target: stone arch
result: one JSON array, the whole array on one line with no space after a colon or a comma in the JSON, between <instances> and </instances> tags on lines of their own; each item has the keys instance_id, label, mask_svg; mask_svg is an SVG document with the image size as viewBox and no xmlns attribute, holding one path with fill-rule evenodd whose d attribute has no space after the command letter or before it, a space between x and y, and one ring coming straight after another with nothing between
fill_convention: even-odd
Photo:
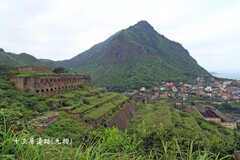
<instances>
[{"instance_id":1,"label":"stone arch","mask_svg":"<svg viewBox=\"0 0 240 160\"><path fill-rule=\"evenodd\" d=\"M46 89L46 92L50 91L48 90L50 89Z\"/></svg>"},{"instance_id":2,"label":"stone arch","mask_svg":"<svg viewBox=\"0 0 240 160\"><path fill-rule=\"evenodd\" d=\"M41 92L44 92L44 89L42 89Z\"/></svg>"},{"instance_id":3,"label":"stone arch","mask_svg":"<svg viewBox=\"0 0 240 160\"><path fill-rule=\"evenodd\" d=\"M53 88L51 88L50 91L53 91Z\"/></svg>"},{"instance_id":4,"label":"stone arch","mask_svg":"<svg viewBox=\"0 0 240 160\"><path fill-rule=\"evenodd\" d=\"M36 90L36 93L39 93L39 90Z\"/></svg>"}]
</instances>

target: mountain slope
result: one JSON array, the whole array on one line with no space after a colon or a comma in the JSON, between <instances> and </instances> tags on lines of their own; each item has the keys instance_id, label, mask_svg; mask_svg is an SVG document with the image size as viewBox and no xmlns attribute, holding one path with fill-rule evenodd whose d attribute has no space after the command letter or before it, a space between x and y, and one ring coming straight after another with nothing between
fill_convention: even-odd
<instances>
[{"instance_id":1,"label":"mountain slope","mask_svg":"<svg viewBox=\"0 0 240 160\"><path fill-rule=\"evenodd\" d=\"M210 74L200 66L198 64L190 55L187 50L183 48L181 44L170 40L156 32L152 26L147 21L141 21L136 24L115 34L105 41L96 45L84 52L69 60L61 61L57 62L57 65L66 67L73 71L78 71L92 75L93 85L108 87L114 89L118 89L134 88L142 86L152 86L160 84L161 81L166 80L179 81L177 80L185 81L189 81L198 76L210 76Z\"/></svg>"},{"instance_id":2,"label":"mountain slope","mask_svg":"<svg viewBox=\"0 0 240 160\"><path fill-rule=\"evenodd\" d=\"M240 133L223 127L216 123L206 121L195 112L187 113L167 106L166 102L151 104L139 104L138 110L134 115L129 124L127 130L121 132L114 128L106 128L102 126L110 121L122 107L118 104L129 105L120 102L124 96L120 94L111 92L106 92L105 90L83 86L76 88L70 92L49 97L37 94L25 93L14 87L9 79L14 73L14 68L0 67L0 73L3 71L7 74L0 74L0 119L0 128L3 135L0 139L1 146L0 159L7 159L4 157L10 156L14 159L36 159L42 156L42 159L60 159L89 159L90 156L93 159L120 159L204 159L218 159L230 155L237 149L240 144ZM40 135L42 140L51 138L51 145L44 143L40 143L39 138ZM95 119L98 119L97 123L102 123L94 126L90 121ZM32 137L36 137L33 146L29 141ZM70 143L63 143L63 139L68 140L70 139ZM56 121L53 118L53 114L59 118ZM23 139L27 139L27 143L21 143ZM44 128L37 128L43 124ZM100 118L98 117L104 113L105 115ZM108 111L112 108L112 112ZM115 106L114 109L110 106Z\"/></svg>"},{"instance_id":3,"label":"mountain slope","mask_svg":"<svg viewBox=\"0 0 240 160\"><path fill-rule=\"evenodd\" d=\"M20 66L33 66L31 65L37 66L41 65L41 66L45 65L45 64L36 58L30 55L25 53L17 54L6 52L2 49L0 49L0 65L5 65L17 67Z\"/></svg>"}]
</instances>

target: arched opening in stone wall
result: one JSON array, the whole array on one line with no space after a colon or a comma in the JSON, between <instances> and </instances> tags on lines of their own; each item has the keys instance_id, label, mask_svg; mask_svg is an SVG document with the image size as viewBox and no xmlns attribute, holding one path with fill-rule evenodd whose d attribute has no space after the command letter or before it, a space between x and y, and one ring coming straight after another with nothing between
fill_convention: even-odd
<instances>
[{"instance_id":1,"label":"arched opening in stone wall","mask_svg":"<svg viewBox=\"0 0 240 160\"><path fill-rule=\"evenodd\" d=\"M36 93L39 93L39 90L36 90Z\"/></svg>"},{"instance_id":2,"label":"arched opening in stone wall","mask_svg":"<svg viewBox=\"0 0 240 160\"><path fill-rule=\"evenodd\" d=\"M50 91L53 91L53 88L51 88Z\"/></svg>"},{"instance_id":3,"label":"arched opening in stone wall","mask_svg":"<svg viewBox=\"0 0 240 160\"><path fill-rule=\"evenodd\" d=\"M44 90L41 90L41 92L44 92Z\"/></svg>"},{"instance_id":4,"label":"arched opening in stone wall","mask_svg":"<svg viewBox=\"0 0 240 160\"><path fill-rule=\"evenodd\" d=\"M50 89L46 89L46 92L50 91L48 90Z\"/></svg>"}]
</instances>

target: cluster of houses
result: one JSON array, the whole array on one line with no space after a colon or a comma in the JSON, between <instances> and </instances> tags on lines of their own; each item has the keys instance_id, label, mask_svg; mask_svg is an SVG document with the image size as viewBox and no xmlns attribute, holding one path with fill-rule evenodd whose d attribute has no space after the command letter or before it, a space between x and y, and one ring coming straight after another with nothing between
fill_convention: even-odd
<instances>
[{"instance_id":1,"label":"cluster of houses","mask_svg":"<svg viewBox=\"0 0 240 160\"><path fill-rule=\"evenodd\" d=\"M172 82L162 82L162 84L153 88L150 90L142 87L138 90L134 90L129 93L125 93L125 95L129 96L136 101L147 103L151 103L152 100L157 99L161 99L174 98L174 107L178 109L182 110L186 112L191 112L191 108L184 101L190 99L190 101L199 102L213 102L221 103L227 101L235 102L240 103L240 80L230 80L227 81L215 79L217 78L206 79L202 77L198 77L194 84L189 84L181 82L175 84ZM208 106L201 106L196 107L196 109L204 119L208 121L212 121L217 123L228 128L237 129L237 126L233 119L231 119L219 111L215 109Z\"/></svg>"},{"instance_id":2,"label":"cluster of houses","mask_svg":"<svg viewBox=\"0 0 240 160\"><path fill-rule=\"evenodd\" d=\"M176 98L180 100L186 100L193 97L197 96L201 97L205 97L213 101L229 101L240 102L240 88L237 86L240 86L240 80L228 81L219 81L215 78L211 78L211 80L207 81L202 77L198 77L196 80L195 84L189 84L181 82L177 83L179 84L175 84L172 82L162 82L162 85L155 87L151 90L148 90L144 87L142 87L138 90L134 90L130 93L127 94L132 96L137 95L151 95L150 99L162 98L160 99L171 98Z\"/></svg>"}]
</instances>

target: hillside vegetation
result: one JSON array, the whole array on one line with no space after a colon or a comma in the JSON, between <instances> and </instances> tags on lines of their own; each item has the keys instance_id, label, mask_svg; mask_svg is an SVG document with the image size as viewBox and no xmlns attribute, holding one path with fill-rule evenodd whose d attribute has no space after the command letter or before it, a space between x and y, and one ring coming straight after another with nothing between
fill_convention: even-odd
<instances>
[{"instance_id":1,"label":"hillside vegetation","mask_svg":"<svg viewBox=\"0 0 240 160\"><path fill-rule=\"evenodd\" d=\"M42 66L47 65L36 58L26 53L17 54L6 52L2 49L0 49L0 65L4 65L17 67L22 66Z\"/></svg>"},{"instance_id":2,"label":"hillside vegetation","mask_svg":"<svg viewBox=\"0 0 240 160\"><path fill-rule=\"evenodd\" d=\"M138 104L139 108L125 131L121 131L116 128L104 128L105 124L112 118L125 106L134 102L128 101L126 97L120 94L112 92L107 92L102 89L81 86L71 92L64 94L59 94L52 97L46 97L38 94L24 93L17 90L9 80L9 77L18 74L15 69L7 67L0 67L0 117L1 121L0 126L0 159L103 159L101 160L110 159L176 159L221 159L219 158L233 159L233 151L240 147L239 141L240 137L239 133L210 122L205 121L195 113L186 113L162 104ZM49 112L54 114L57 113L58 119L44 128L36 127L40 123L46 124L46 117ZM55 143L51 144L38 143L30 144L31 140L48 139L54 139ZM71 143L57 143L56 140L62 140L69 137ZM26 144L21 142L27 139Z\"/></svg>"}]
</instances>

